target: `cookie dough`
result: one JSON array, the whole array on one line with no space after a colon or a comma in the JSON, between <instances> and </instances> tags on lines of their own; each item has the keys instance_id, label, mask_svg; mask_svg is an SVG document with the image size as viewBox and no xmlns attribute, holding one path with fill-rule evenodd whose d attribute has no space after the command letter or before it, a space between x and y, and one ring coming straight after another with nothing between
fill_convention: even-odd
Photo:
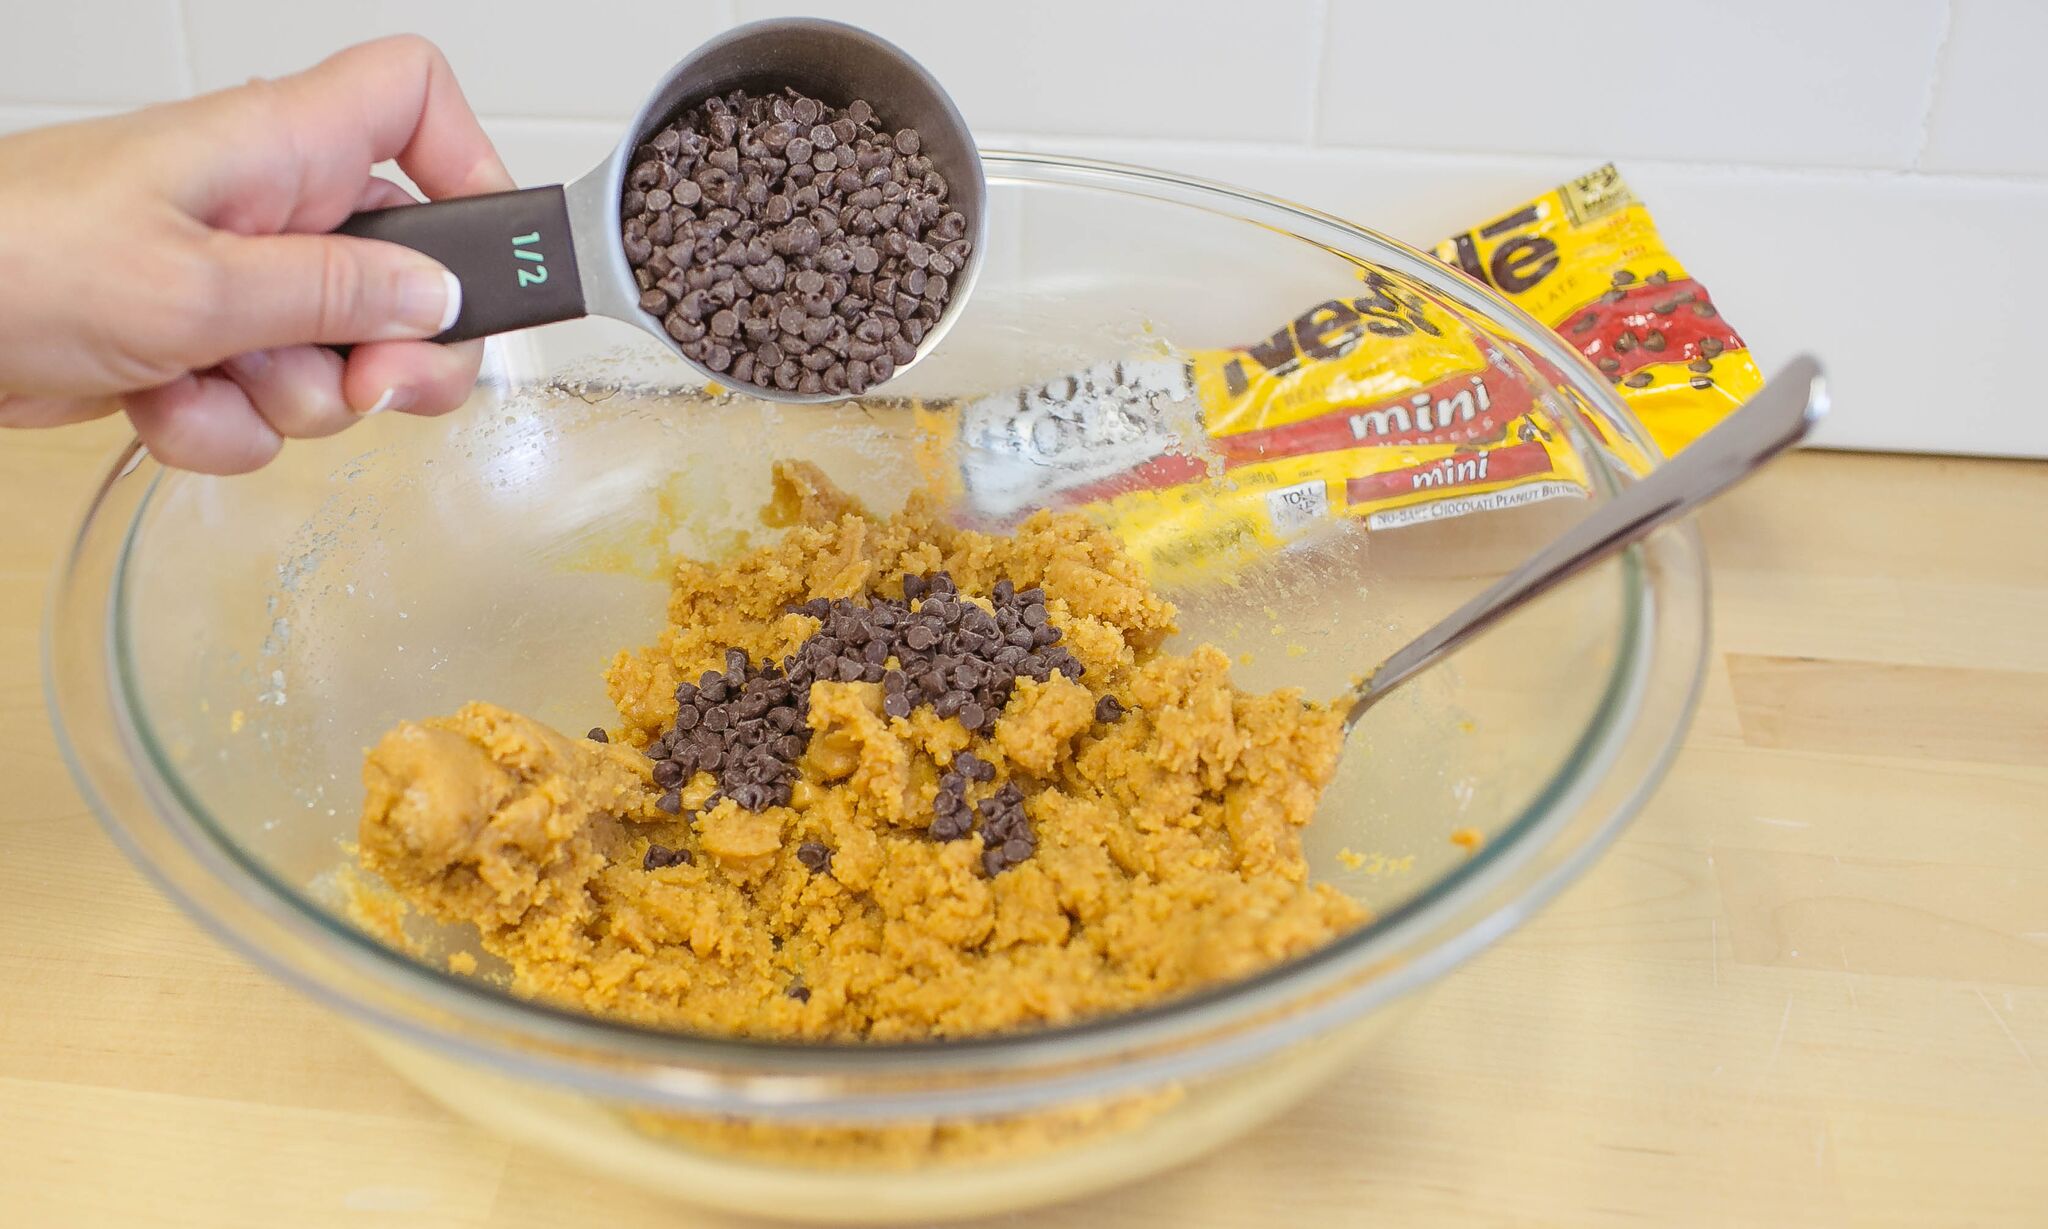
<instances>
[{"instance_id":1,"label":"cookie dough","mask_svg":"<svg viewBox=\"0 0 2048 1229\"><path fill-rule=\"evenodd\" d=\"M873 516L807 466L782 466L767 515L780 540L722 563L679 562L660 639L617 658L606 676L621 722L578 739L486 703L391 730L366 757L360 859L413 907L440 921L472 924L518 994L650 1025L753 1037L877 1040L984 1035L1128 1009L1257 970L1320 945L1363 919L1362 907L1327 885L1310 883L1298 840L1341 751L1342 714L1290 691L1254 695L1232 688L1222 651L1161 652L1175 618L1113 536L1077 515L1040 513L1003 536L951 527L920 497L895 517Z\"/></svg>"}]
</instances>

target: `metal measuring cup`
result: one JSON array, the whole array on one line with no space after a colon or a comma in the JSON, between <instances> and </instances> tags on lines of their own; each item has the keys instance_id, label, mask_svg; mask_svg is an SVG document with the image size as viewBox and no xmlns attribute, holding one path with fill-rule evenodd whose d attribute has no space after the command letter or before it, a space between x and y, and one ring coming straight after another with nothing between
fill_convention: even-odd
<instances>
[{"instance_id":1,"label":"metal measuring cup","mask_svg":"<svg viewBox=\"0 0 2048 1229\"><path fill-rule=\"evenodd\" d=\"M572 183L358 213L338 227L339 232L399 243L435 258L459 278L463 293L460 315L435 341L461 341L588 315L620 319L656 337L709 381L733 382L686 355L657 318L643 310L621 233L621 200L634 152L677 114L713 95L736 89L767 91L789 86L836 106L864 98L888 127L916 129L925 154L948 183L950 206L967 218L971 249L952 279L950 298L909 361L896 367L892 380L924 358L946 334L968 298L981 267L986 231L986 184L978 150L962 116L936 80L904 51L864 29L821 19L793 18L750 22L709 41L671 68L640 109L609 157ZM747 383L748 394L788 404L843 400L845 393L802 394Z\"/></svg>"}]
</instances>

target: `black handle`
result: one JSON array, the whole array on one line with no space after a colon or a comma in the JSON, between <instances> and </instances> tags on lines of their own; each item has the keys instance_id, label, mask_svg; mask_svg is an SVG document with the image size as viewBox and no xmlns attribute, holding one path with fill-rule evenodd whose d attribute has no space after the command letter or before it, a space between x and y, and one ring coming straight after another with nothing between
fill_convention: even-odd
<instances>
[{"instance_id":1,"label":"black handle","mask_svg":"<svg viewBox=\"0 0 2048 1229\"><path fill-rule=\"evenodd\" d=\"M431 256L455 274L462 286L462 309L452 327L431 340L442 342L462 341L586 315L563 188L551 186L358 213L336 228L339 233L394 242Z\"/></svg>"}]
</instances>

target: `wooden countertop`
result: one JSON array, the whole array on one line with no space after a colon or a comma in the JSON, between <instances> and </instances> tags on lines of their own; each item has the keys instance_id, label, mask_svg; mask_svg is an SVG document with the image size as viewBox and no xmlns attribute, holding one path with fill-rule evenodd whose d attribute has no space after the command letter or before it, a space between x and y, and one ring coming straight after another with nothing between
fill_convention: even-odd
<instances>
[{"instance_id":1,"label":"wooden countertop","mask_svg":"<svg viewBox=\"0 0 2048 1229\"><path fill-rule=\"evenodd\" d=\"M2040 1225L2048 1210L2048 610L2048 464L1807 454L1780 465L1709 513L1717 639L1706 703L1671 780L1601 864L1536 921L1446 981L1396 1037L1292 1116L1182 1172L1058 1211L999 1223L1080 1227L1465 1224ZM520 1226L736 1224L588 1177L458 1122L386 1069L334 1018L223 952L137 877L85 812L52 746L37 673L44 582L118 426L0 437L0 1101L0 1220L23 1226Z\"/></svg>"}]
</instances>

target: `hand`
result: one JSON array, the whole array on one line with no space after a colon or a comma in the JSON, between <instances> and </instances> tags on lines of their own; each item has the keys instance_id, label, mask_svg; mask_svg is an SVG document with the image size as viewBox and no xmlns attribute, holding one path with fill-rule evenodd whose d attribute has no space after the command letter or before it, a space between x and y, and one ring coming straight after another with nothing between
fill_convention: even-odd
<instances>
[{"instance_id":1,"label":"hand","mask_svg":"<svg viewBox=\"0 0 2048 1229\"><path fill-rule=\"evenodd\" d=\"M373 163L392 158L431 199L509 190L513 185L437 48L419 37L399 36L349 48L306 72L126 115L34 131L0 140L0 426L50 426L125 410L144 444L163 464L212 473L243 473L271 460L287 438L323 437L381 409L435 415L463 403L478 375L481 342L442 346L418 340L442 332L459 309L460 288L438 262L398 245L325 233L356 211L413 202L399 186L370 174ZM357 343L345 361L325 344Z\"/></svg>"}]
</instances>

